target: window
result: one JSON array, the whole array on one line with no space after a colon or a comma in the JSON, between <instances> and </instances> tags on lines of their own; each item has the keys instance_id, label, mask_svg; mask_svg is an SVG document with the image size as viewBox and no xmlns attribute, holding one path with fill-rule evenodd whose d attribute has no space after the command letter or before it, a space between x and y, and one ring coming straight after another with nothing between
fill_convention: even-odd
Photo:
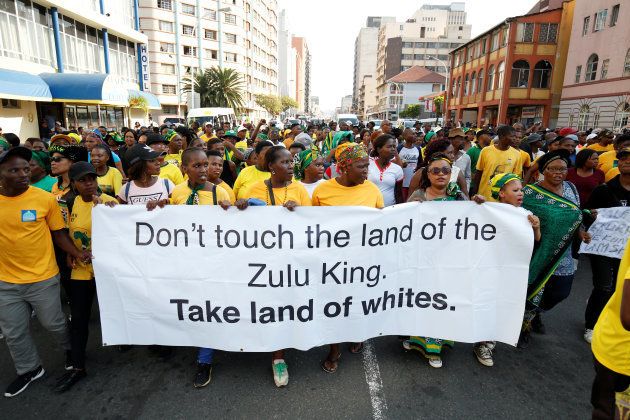
<instances>
[{"instance_id":1,"label":"window","mask_svg":"<svg viewBox=\"0 0 630 420\"><path fill-rule=\"evenodd\" d=\"M498 67L497 72L497 89L502 89L504 84L504 77L505 63L501 62Z\"/></svg>"},{"instance_id":2,"label":"window","mask_svg":"<svg viewBox=\"0 0 630 420\"><path fill-rule=\"evenodd\" d=\"M598 11L595 16L595 21L594 25L593 32L597 32L603 30L606 22L607 16L607 9L603 9L605 10Z\"/></svg>"},{"instance_id":3,"label":"window","mask_svg":"<svg viewBox=\"0 0 630 420\"><path fill-rule=\"evenodd\" d=\"M206 49L205 52L206 52L206 56L212 58L210 59L216 60L218 56L217 55L217 51L215 50Z\"/></svg>"},{"instance_id":4,"label":"window","mask_svg":"<svg viewBox=\"0 0 630 420\"><path fill-rule=\"evenodd\" d=\"M494 51L498 49L499 43L499 32L495 32L494 34L493 32L491 43L491 50L489 51Z\"/></svg>"},{"instance_id":5,"label":"window","mask_svg":"<svg viewBox=\"0 0 630 420\"><path fill-rule=\"evenodd\" d=\"M195 6L183 3L181 4L182 8L182 13L188 15L195 15Z\"/></svg>"},{"instance_id":6,"label":"window","mask_svg":"<svg viewBox=\"0 0 630 420\"><path fill-rule=\"evenodd\" d=\"M237 54L229 52L226 52L224 56L225 61L228 62L237 62Z\"/></svg>"},{"instance_id":7,"label":"window","mask_svg":"<svg viewBox=\"0 0 630 420\"><path fill-rule=\"evenodd\" d=\"M508 28L509 27L505 26L502 31L501 44L502 48L503 47L507 45L508 37Z\"/></svg>"},{"instance_id":8,"label":"window","mask_svg":"<svg viewBox=\"0 0 630 420\"><path fill-rule=\"evenodd\" d=\"M461 76L457 78L456 87L455 96L458 97L461 91Z\"/></svg>"},{"instance_id":9,"label":"window","mask_svg":"<svg viewBox=\"0 0 630 420\"><path fill-rule=\"evenodd\" d=\"M615 26L618 19L620 5L618 4L614 6L613 7L611 11L611 16L609 25L610 27L614 27Z\"/></svg>"},{"instance_id":10,"label":"window","mask_svg":"<svg viewBox=\"0 0 630 420\"><path fill-rule=\"evenodd\" d=\"M177 106L171 105L163 105L162 108L162 113L164 114L168 114L177 115Z\"/></svg>"},{"instance_id":11,"label":"window","mask_svg":"<svg viewBox=\"0 0 630 420\"><path fill-rule=\"evenodd\" d=\"M554 23L544 23L540 25L539 40L540 43L555 43L556 41L558 25Z\"/></svg>"},{"instance_id":12,"label":"window","mask_svg":"<svg viewBox=\"0 0 630 420\"><path fill-rule=\"evenodd\" d=\"M627 125L630 121L630 104L626 102L619 104L615 112L614 120L613 125L613 130L619 130Z\"/></svg>"},{"instance_id":13,"label":"window","mask_svg":"<svg viewBox=\"0 0 630 420\"><path fill-rule=\"evenodd\" d=\"M481 93L482 91L483 93L483 80L484 70L482 69L480 69L478 73L478 83L477 92Z\"/></svg>"},{"instance_id":14,"label":"window","mask_svg":"<svg viewBox=\"0 0 630 420\"><path fill-rule=\"evenodd\" d=\"M589 118L589 106L587 105L582 105L579 110L578 119L577 130L580 131L586 131L589 127L588 128Z\"/></svg>"},{"instance_id":15,"label":"window","mask_svg":"<svg viewBox=\"0 0 630 420\"><path fill-rule=\"evenodd\" d=\"M602 63L600 79L603 80L607 78L607 74L609 65L609 59L606 59L602 61Z\"/></svg>"},{"instance_id":16,"label":"window","mask_svg":"<svg viewBox=\"0 0 630 420\"><path fill-rule=\"evenodd\" d=\"M160 45L160 52L169 53L174 53L175 51L174 44L161 42Z\"/></svg>"},{"instance_id":17,"label":"window","mask_svg":"<svg viewBox=\"0 0 630 420\"><path fill-rule=\"evenodd\" d=\"M176 93L176 86L174 85L162 85L162 93L165 94L175 95Z\"/></svg>"},{"instance_id":18,"label":"window","mask_svg":"<svg viewBox=\"0 0 630 420\"><path fill-rule=\"evenodd\" d=\"M227 33L225 33L226 38L226 42L231 43L235 43L237 42L237 38L235 34Z\"/></svg>"},{"instance_id":19,"label":"window","mask_svg":"<svg viewBox=\"0 0 630 420\"><path fill-rule=\"evenodd\" d=\"M574 83L576 84L580 83L580 82L582 67L583 66L579 65L575 67L577 68L576 69Z\"/></svg>"},{"instance_id":20,"label":"window","mask_svg":"<svg viewBox=\"0 0 630 420\"><path fill-rule=\"evenodd\" d=\"M474 95L476 90L476 72L473 71L472 76L471 74L470 92L471 95Z\"/></svg>"},{"instance_id":21,"label":"window","mask_svg":"<svg viewBox=\"0 0 630 420\"><path fill-rule=\"evenodd\" d=\"M588 30L590 25L590 16L586 16L583 21L582 36L584 36L588 34Z\"/></svg>"},{"instance_id":22,"label":"window","mask_svg":"<svg viewBox=\"0 0 630 420\"><path fill-rule=\"evenodd\" d=\"M182 34L185 35L194 36L195 34L195 30L194 26L186 25L182 25Z\"/></svg>"},{"instance_id":23,"label":"window","mask_svg":"<svg viewBox=\"0 0 630 420\"><path fill-rule=\"evenodd\" d=\"M521 88L528 88L528 83L530 67L527 61L523 60L516 60L513 64L510 83L510 87Z\"/></svg>"},{"instance_id":24,"label":"window","mask_svg":"<svg viewBox=\"0 0 630 420\"><path fill-rule=\"evenodd\" d=\"M157 0L157 7L161 9L170 10L172 10L172 1L170 0Z\"/></svg>"},{"instance_id":25,"label":"window","mask_svg":"<svg viewBox=\"0 0 630 420\"><path fill-rule=\"evenodd\" d=\"M488 74L487 91L492 91L494 88L494 76L495 70L494 65L491 65L488 70Z\"/></svg>"},{"instance_id":26,"label":"window","mask_svg":"<svg viewBox=\"0 0 630 420\"><path fill-rule=\"evenodd\" d=\"M469 83L470 83L469 79L469 75L467 74L466 73L464 84L464 89L463 96L468 96L469 94Z\"/></svg>"},{"instance_id":27,"label":"window","mask_svg":"<svg viewBox=\"0 0 630 420\"><path fill-rule=\"evenodd\" d=\"M212 40L216 40L217 38L217 33L215 30L205 29L204 32L204 38L207 39Z\"/></svg>"},{"instance_id":28,"label":"window","mask_svg":"<svg viewBox=\"0 0 630 420\"><path fill-rule=\"evenodd\" d=\"M161 66L161 72L165 74L169 74L174 75L175 73L175 65L171 64L166 64L162 63Z\"/></svg>"},{"instance_id":29,"label":"window","mask_svg":"<svg viewBox=\"0 0 630 420\"><path fill-rule=\"evenodd\" d=\"M517 27L517 31L516 38L517 42L533 42L533 37L534 23L519 23Z\"/></svg>"},{"instance_id":30,"label":"window","mask_svg":"<svg viewBox=\"0 0 630 420\"><path fill-rule=\"evenodd\" d=\"M9 109L18 109L20 108L20 104L19 100L13 99L8 99L4 98L1 100L2 106L2 108Z\"/></svg>"},{"instance_id":31,"label":"window","mask_svg":"<svg viewBox=\"0 0 630 420\"><path fill-rule=\"evenodd\" d=\"M623 72L623 76L630 76L630 49L628 49L625 58Z\"/></svg>"},{"instance_id":32,"label":"window","mask_svg":"<svg viewBox=\"0 0 630 420\"><path fill-rule=\"evenodd\" d=\"M196 57L197 55L197 47L189 46L184 45L183 48L184 55L188 56L192 56Z\"/></svg>"},{"instance_id":33,"label":"window","mask_svg":"<svg viewBox=\"0 0 630 420\"><path fill-rule=\"evenodd\" d=\"M594 81L596 78L597 69L598 65L598 57L596 54L592 54L589 58L587 62L585 76L585 80L586 82L590 81Z\"/></svg>"},{"instance_id":34,"label":"window","mask_svg":"<svg viewBox=\"0 0 630 420\"><path fill-rule=\"evenodd\" d=\"M174 32L174 27L173 22L163 21L159 21L159 27L161 31L172 33Z\"/></svg>"},{"instance_id":35,"label":"window","mask_svg":"<svg viewBox=\"0 0 630 420\"><path fill-rule=\"evenodd\" d=\"M534 68L533 81L533 88L546 89L550 87L551 80L552 74L552 67L551 63L545 60L541 60L536 64Z\"/></svg>"},{"instance_id":36,"label":"window","mask_svg":"<svg viewBox=\"0 0 630 420\"><path fill-rule=\"evenodd\" d=\"M486 47L487 39L485 38L481 40L480 49L480 55L486 54L485 53L486 51Z\"/></svg>"},{"instance_id":37,"label":"window","mask_svg":"<svg viewBox=\"0 0 630 420\"><path fill-rule=\"evenodd\" d=\"M216 11L211 9L204 8L204 13L201 18L205 18L211 20L216 20L217 16L216 15Z\"/></svg>"},{"instance_id":38,"label":"window","mask_svg":"<svg viewBox=\"0 0 630 420\"><path fill-rule=\"evenodd\" d=\"M230 14L225 14L224 17L224 22L230 24L236 24L236 15Z\"/></svg>"}]
</instances>

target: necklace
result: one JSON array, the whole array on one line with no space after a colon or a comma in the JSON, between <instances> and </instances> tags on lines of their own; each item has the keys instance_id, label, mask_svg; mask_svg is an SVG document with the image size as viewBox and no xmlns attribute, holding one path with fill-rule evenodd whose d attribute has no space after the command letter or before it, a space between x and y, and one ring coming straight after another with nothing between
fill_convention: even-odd
<instances>
[{"instance_id":1,"label":"necklace","mask_svg":"<svg viewBox=\"0 0 630 420\"><path fill-rule=\"evenodd\" d=\"M281 204L283 205L286 203L287 199L288 191L288 187L290 184L290 182L286 184L284 188L284 195L283 200ZM273 186L269 191L268 189L267 200L267 205L271 205L271 203L272 199L270 195L273 194ZM270 184L268 185L271 185L271 181L270 179Z\"/></svg>"}]
</instances>

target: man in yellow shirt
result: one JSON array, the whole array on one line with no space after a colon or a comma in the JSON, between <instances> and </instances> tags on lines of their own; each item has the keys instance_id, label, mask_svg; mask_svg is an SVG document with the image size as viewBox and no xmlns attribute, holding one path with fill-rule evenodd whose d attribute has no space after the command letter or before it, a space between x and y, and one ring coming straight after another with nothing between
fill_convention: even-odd
<instances>
[{"instance_id":1,"label":"man in yellow shirt","mask_svg":"<svg viewBox=\"0 0 630 420\"><path fill-rule=\"evenodd\" d=\"M5 336L18 376L6 389L4 397L13 397L25 390L31 382L42 377L45 372L29 330L31 307L44 328L51 332L66 351L66 368L71 367L70 354L70 340L64 314L61 307L59 283L59 269L56 263L53 247L53 241L73 259L86 262L91 260L90 252L78 250L68 236L59 206L53 195L38 188L29 186L31 151L23 147L16 147L0 154L0 218L3 224L0 234L0 320L0 329Z\"/></svg>"},{"instance_id":2,"label":"man in yellow shirt","mask_svg":"<svg viewBox=\"0 0 630 420\"><path fill-rule=\"evenodd\" d=\"M592 419L628 418L623 416L615 417L615 393L626 391L630 386L630 238L626 244L625 251L620 264L615 291L602 312L594 329L592 341L592 349L596 374L592 387L591 400L593 406Z\"/></svg>"},{"instance_id":3,"label":"man in yellow shirt","mask_svg":"<svg viewBox=\"0 0 630 420\"><path fill-rule=\"evenodd\" d=\"M614 149L613 144L614 134L609 130L603 130L597 135L596 142L586 147L593 150L594 150L601 154L605 152L611 151Z\"/></svg>"},{"instance_id":4,"label":"man in yellow shirt","mask_svg":"<svg viewBox=\"0 0 630 420\"><path fill-rule=\"evenodd\" d=\"M602 170L606 174L612 169L617 167L617 160L616 156L617 152L627 147L630 147L630 135L626 134L627 135L621 135L616 138L613 144L614 150L605 152L599 155L599 160L598 169Z\"/></svg>"}]
</instances>

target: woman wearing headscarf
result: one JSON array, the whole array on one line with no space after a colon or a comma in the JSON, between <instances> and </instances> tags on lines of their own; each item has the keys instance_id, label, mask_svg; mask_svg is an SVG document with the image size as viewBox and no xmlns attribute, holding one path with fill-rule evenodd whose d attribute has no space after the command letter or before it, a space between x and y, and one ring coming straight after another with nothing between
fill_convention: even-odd
<instances>
[{"instance_id":1,"label":"woman wearing headscarf","mask_svg":"<svg viewBox=\"0 0 630 420\"><path fill-rule=\"evenodd\" d=\"M49 175L51 169L50 164L50 158L48 152L44 151L39 151L33 150L30 165L31 172L30 175L30 182L32 186L45 190L43 191L51 192L54 185L57 181L57 179Z\"/></svg>"},{"instance_id":2,"label":"woman wearing headscarf","mask_svg":"<svg viewBox=\"0 0 630 420\"><path fill-rule=\"evenodd\" d=\"M91 162L91 151L94 146L98 144L102 144L109 148L107 144L103 139L100 130L97 128L92 131L88 131L86 134L84 144L88 151L88 162ZM111 155L111 159L107 162L108 166L114 167L120 171L123 176L125 176L125 174L120 157L115 152L111 152L110 148Z\"/></svg>"},{"instance_id":3,"label":"woman wearing headscarf","mask_svg":"<svg viewBox=\"0 0 630 420\"><path fill-rule=\"evenodd\" d=\"M335 133L331 140L330 144L332 148L327 156L325 156L325 166L327 166L324 175L324 179L331 179L339 176L340 172L337 163L335 162L336 148L343 144L348 143L354 143L354 134L350 131L341 131L336 133Z\"/></svg>"},{"instance_id":4,"label":"woman wearing headscarf","mask_svg":"<svg viewBox=\"0 0 630 420\"><path fill-rule=\"evenodd\" d=\"M300 182L305 188L311 197L315 189L320 183L324 182L323 178L324 170L324 162L319 150L316 146L310 148L295 155L293 162L293 171L294 179Z\"/></svg>"},{"instance_id":5,"label":"woman wearing headscarf","mask_svg":"<svg viewBox=\"0 0 630 420\"><path fill-rule=\"evenodd\" d=\"M539 168L545 178L541 181L524 187L523 208L530 211L540 219L542 238L531 259L528 282L526 311L519 344L523 348L528 345L532 326L542 332L544 328L539 316L541 312L550 310L569 295L574 277L575 270L571 252L571 244L575 234L579 234L583 242L590 243L590 235L580 228L583 218L577 189L573 184L565 180L568 169L570 152L562 148L548 153L538 159Z\"/></svg>"},{"instance_id":6,"label":"woman wearing headscarf","mask_svg":"<svg viewBox=\"0 0 630 420\"><path fill-rule=\"evenodd\" d=\"M184 141L182 136L174 130L168 130L163 136L168 143L168 152L164 158L164 161L176 165L177 167L181 167L181 155L184 149Z\"/></svg>"},{"instance_id":7,"label":"woman wearing headscarf","mask_svg":"<svg viewBox=\"0 0 630 420\"><path fill-rule=\"evenodd\" d=\"M335 148L335 157L340 173L338 177L323 182L315 188L312 197L312 206L363 206L382 209L384 205L383 195L378 187L368 180L369 157L362 145L355 143L343 143ZM339 347L339 343L331 344L328 356L321 364L322 369L330 374L336 372L341 354ZM363 349L363 343L352 343L350 347L350 353L360 353Z\"/></svg>"}]
</instances>

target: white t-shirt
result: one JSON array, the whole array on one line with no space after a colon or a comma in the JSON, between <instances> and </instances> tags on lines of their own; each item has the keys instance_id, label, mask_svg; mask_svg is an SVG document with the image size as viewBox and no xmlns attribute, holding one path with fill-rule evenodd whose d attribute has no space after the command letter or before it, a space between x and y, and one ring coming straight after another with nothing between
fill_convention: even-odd
<instances>
[{"instance_id":1,"label":"white t-shirt","mask_svg":"<svg viewBox=\"0 0 630 420\"><path fill-rule=\"evenodd\" d=\"M309 197L313 198L312 197L313 192L317 186L321 183L327 181L323 178L311 184L307 184L301 181L300 182L305 188L307 190Z\"/></svg>"},{"instance_id":2,"label":"white t-shirt","mask_svg":"<svg viewBox=\"0 0 630 420\"><path fill-rule=\"evenodd\" d=\"M407 161L407 166L403 168L404 177L403 182L403 187L408 188L410 184L411 179L414 173L417 166L418 159L420 158L420 153L417 147L413 146L409 148L403 146L399 151L399 155L401 159Z\"/></svg>"},{"instance_id":3,"label":"white t-shirt","mask_svg":"<svg viewBox=\"0 0 630 420\"><path fill-rule=\"evenodd\" d=\"M470 188L471 176L471 160L468 154L464 152L453 164L454 167L458 167L463 173L466 181L467 188Z\"/></svg>"},{"instance_id":4,"label":"white t-shirt","mask_svg":"<svg viewBox=\"0 0 630 420\"><path fill-rule=\"evenodd\" d=\"M150 201L165 199L169 197L175 187L174 183L168 179L159 178L152 186L144 188L136 185L135 181L130 181L127 184L123 185L118 194L119 197L128 204L136 205L137 204L143 205Z\"/></svg>"},{"instance_id":5,"label":"white t-shirt","mask_svg":"<svg viewBox=\"0 0 630 420\"><path fill-rule=\"evenodd\" d=\"M385 206L388 206L396 204L395 197L395 187L396 183L402 181L404 177L403 169L398 165L392 162L391 162L384 168L379 168L375 158L370 158L370 161L368 173L368 180L375 184L380 190L383 196Z\"/></svg>"}]
</instances>

